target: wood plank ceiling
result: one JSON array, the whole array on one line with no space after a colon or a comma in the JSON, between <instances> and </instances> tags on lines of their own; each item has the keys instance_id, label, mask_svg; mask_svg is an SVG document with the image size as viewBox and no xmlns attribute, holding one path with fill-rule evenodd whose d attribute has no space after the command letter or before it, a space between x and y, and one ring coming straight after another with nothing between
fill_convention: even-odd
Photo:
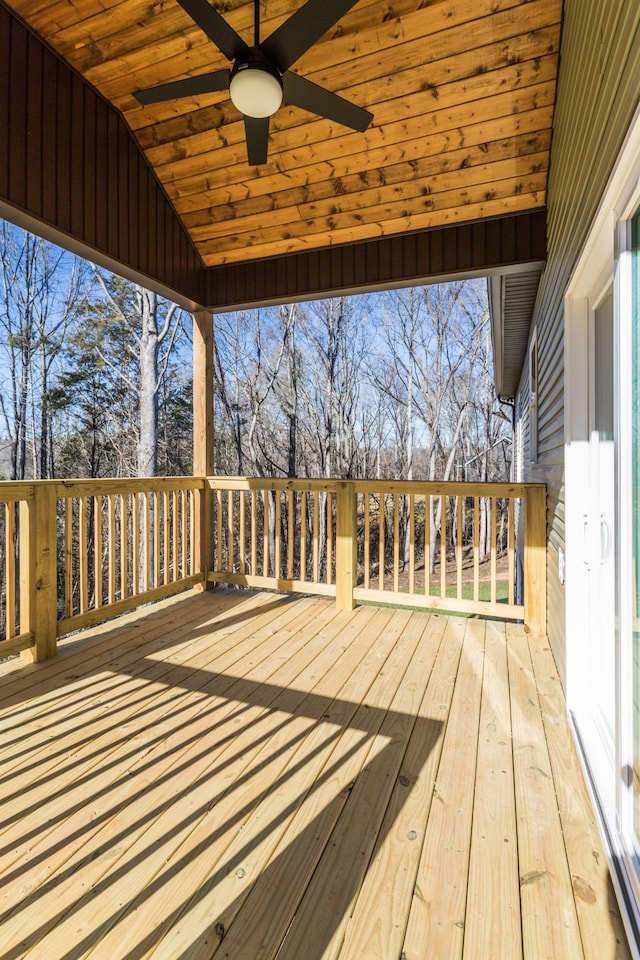
<instances>
[{"instance_id":1,"label":"wood plank ceiling","mask_svg":"<svg viewBox=\"0 0 640 960\"><path fill-rule=\"evenodd\" d=\"M226 67L228 62L175 0L8 0L7 5L122 113L188 231L205 265L215 266L301 252L544 207L560 37L562 0L361 0L293 66L292 70L372 111L374 122L365 133L354 132L285 104L272 119L268 163L262 167L248 167L242 119L226 92L188 97L142 108L132 95L138 89ZM253 4L244 0L218 0L213 4L241 36L252 43ZM267 37L303 3L261 0L262 36Z\"/></svg>"}]
</instances>

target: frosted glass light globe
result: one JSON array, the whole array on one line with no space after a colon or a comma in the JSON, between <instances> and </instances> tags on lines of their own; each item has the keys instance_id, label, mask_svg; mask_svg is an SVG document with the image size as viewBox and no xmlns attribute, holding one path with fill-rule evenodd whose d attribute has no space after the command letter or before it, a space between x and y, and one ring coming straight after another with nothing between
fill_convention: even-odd
<instances>
[{"instance_id":1,"label":"frosted glass light globe","mask_svg":"<svg viewBox=\"0 0 640 960\"><path fill-rule=\"evenodd\" d=\"M283 96L282 86L277 77L267 70L252 65L240 69L232 76L230 84L230 98L239 111L247 116L255 118L264 118L272 116L282 104Z\"/></svg>"}]
</instances>

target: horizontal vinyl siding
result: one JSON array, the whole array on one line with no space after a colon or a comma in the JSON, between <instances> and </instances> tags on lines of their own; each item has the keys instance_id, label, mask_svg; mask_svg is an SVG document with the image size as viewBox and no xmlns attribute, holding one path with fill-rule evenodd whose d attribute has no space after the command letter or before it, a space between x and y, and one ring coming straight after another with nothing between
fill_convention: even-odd
<instances>
[{"instance_id":1,"label":"horizontal vinyl siding","mask_svg":"<svg viewBox=\"0 0 640 960\"><path fill-rule=\"evenodd\" d=\"M558 573L558 552L565 544L564 456L564 295L640 97L640 4L635 0L565 0L560 75L555 113L548 195L548 262L541 281L534 317L538 333L539 393L538 463L529 464L528 416L524 417L523 480L547 482L548 565L548 635L564 683L566 676L565 623L565 597ZM524 412L528 402L528 369L523 370L518 396Z\"/></svg>"},{"instance_id":2,"label":"horizontal vinyl siding","mask_svg":"<svg viewBox=\"0 0 640 960\"><path fill-rule=\"evenodd\" d=\"M20 214L61 234L60 243L72 237L87 256L93 250L116 268L118 264L193 303L203 302L207 274L169 201L120 115L0 3L0 199L23 225L29 225Z\"/></svg>"}]
</instances>

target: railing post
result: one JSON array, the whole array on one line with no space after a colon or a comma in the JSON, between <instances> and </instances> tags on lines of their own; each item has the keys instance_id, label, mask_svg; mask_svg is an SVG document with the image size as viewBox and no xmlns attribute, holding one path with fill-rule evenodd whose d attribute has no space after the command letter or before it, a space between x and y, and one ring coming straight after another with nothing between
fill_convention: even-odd
<instances>
[{"instance_id":1,"label":"railing post","mask_svg":"<svg viewBox=\"0 0 640 960\"><path fill-rule=\"evenodd\" d=\"M531 485L526 488L525 521L524 566L524 611L525 627L531 635L542 636L546 634L546 488L542 485Z\"/></svg>"},{"instance_id":2,"label":"railing post","mask_svg":"<svg viewBox=\"0 0 640 960\"><path fill-rule=\"evenodd\" d=\"M209 589L208 574L210 567L211 545L211 530L210 526L212 493L207 478L213 475L214 465L213 381L214 377L213 348L213 314L207 310L195 310L193 317L193 475L204 478L203 487L198 493L199 505L196 521L195 552L194 563L196 572L202 572L204 577L201 589Z\"/></svg>"},{"instance_id":3,"label":"railing post","mask_svg":"<svg viewBox=\"0 0 640 960\"><path fill-rule=\"evenodd\" d=\"M34 483L34 499L21 504L20 517L20 585L21 607L21 632L33 632L34 645L21 653L22 658L32 662L39 662L57 654L57 498L55 485L47 482Z\"/></svg>"},{"instance_id":4,"label":"railing post","mask_svg":"<svg viewBox=\"0 0 640 960\"><path fill-rule=\"evenodd\" d=\"M194 520L195 525L193 545L194 555L193 559L194 567L194 573L199 573L203 575L203 582L194 584L194 589L209 590L208 574L211 567L211 505L212 491L207 477L202 477L203 486L198 490Z\"/></svg>"},{"instance_id":5,"label":"railing post","mask_svg":"<svg viewBox=\"0 0 640 960\"><path fill-rule=\"evenodd\" d=\"M336 485L336 603L338 610L353 610L355 606L353 591L356 584L357 539L356 508L356 498L353 483L349 481L338 481Z\"/></svg>"}]
</instances>

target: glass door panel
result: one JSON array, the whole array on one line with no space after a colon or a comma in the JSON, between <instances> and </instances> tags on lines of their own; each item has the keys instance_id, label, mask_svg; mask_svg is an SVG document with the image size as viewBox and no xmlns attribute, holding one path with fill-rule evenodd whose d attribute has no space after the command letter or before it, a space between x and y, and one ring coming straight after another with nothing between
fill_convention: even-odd
<instances>
[{"instance_id":1,"label":"glass door panel","mask_svg":"<svg viewBox=\"0 0 640 960\"><path fill-rule=\"evenodd\" d=\"M633 661L633 775L634 829L636 840L640 842L640 627L638 601L640 594L640 210L632 221L632 357L631 433L632 457L632 521L632 639Z\"/></svg>"},{"instance_id":2,"label":"glass door panel","mask_svg":"<svg viewBox=\"0 0 640 960\"><path fill-rule=\"evenodd\" d=\"M611 762L612 776L615 756L615 591L616 587L614 534L615 526L615 454L614 431L614 329L613 290L611 286L593 312L592 355L590 376L592 392L590 435L591 510L590 515L592 549L591 554L590 601L591 608L592 652L591 660L593 701L597 711L597 722L600 727L599 734L605 741L605 750Z\"/></svg>"}]
</instances>

